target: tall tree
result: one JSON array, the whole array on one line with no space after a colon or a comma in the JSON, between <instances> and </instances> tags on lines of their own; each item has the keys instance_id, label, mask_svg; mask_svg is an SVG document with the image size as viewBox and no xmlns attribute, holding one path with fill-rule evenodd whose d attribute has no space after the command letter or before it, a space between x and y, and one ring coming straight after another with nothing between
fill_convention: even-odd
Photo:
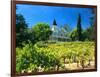
<instances>
[{"instance_id":1,"label":"tall tree","mask_svg":"<svg viewBox=\"0 0 100 77\"><path fill-rule=\"evenodd\" d=\"M77 37L78 39L76 40L82 41L82 32L81 21L81 17L80 13L78 17L77 28L77 32L78 36Z\"/></svg>"},{"instance_id":2,"label":"tall tree","mask_svg":"<svg viewBox=\"0 0 100 77\"><path fill-rule=\"evenodd\" d=\"M16 46L22 46L22 43L27 41L28 37L27 31L28 29L28 27L23 16L24 15L18 14L16 14Z\"/></svg>"},{"instance_id":3,"label":"tall tree","mask_svg":"<svg viewBox=\"0 0 100 77\"><path fill-rule=\"evenodd\" d=\"M32 31L34 35L34 40L35 42L40 41L44 41L48 40L50 35L51 35L52 32L49 25L44 23L37 23L37 24L33 26Z\"/></svg>"},{"instance_id":4,"label":"tall tree","mask_svg":"<svg viewBox=\"0 0 100 77\"><path fill-rule=\"evenodd\" d=\"M91 8L90 11L90 15L91 13L90 17L89 21L90 19L90 25L85 31L84 29L83 36L86 41L87 40L91 41L95 40L95 22L94 24L95 20L95 11L96 13L95 9Z\"/></svg>"},{"instance_id":5,"label":"tall tree","mask_svg":"<svg viewBox=\"0 0 100 77\"><path fill-rule=\"evenodd\" d=\"M90 35L89 33L90 36L90 39L93 40L95 40L95 22L94 24L95 20L96 9L93 9L92 7L91 12L92 16L90 18L90 25L91 25L88 30L89 30Z\"/></svg>"},{"instance_id":6,"label":"tall tree","mask_svg":"<svg viewBox=\"0 0 100 77\"><path fill-rule=\"evenodd\" d=\"M18 14L16 14L16 32L18 33L23 31L28 28L28 25L27 25L23 16L24 15Z\"/></svg>"}]
</instances>

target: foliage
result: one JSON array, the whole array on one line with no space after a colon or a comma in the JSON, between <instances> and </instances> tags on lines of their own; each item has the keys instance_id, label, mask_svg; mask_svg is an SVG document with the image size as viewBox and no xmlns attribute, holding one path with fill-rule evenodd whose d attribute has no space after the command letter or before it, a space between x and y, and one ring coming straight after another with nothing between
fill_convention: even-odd
<instances>
[{"instance_id":1,"label":"foliage","mask_svg":"<svg viewBox=\"0 0 100 77\"><path fill-rule=\"evenodd\" d=\"M84 40L94 41L95 39L95 31L94 27L95 29L94 25L92 25L84 31L83 32L83 36Z\"/></svg>"},{"instance_id":2,"label":"foliage","mask_svg":"<svg viewBox=\"0 0 100 77\"><path fill-rule=\"evenodd\" d=\"M74 41L78 40L78 36L77 29L75 29L71 32L70 33L70 37L72 41Z\"/></svg>"},{"instance_id":3,"label":"foliage","mask_svg":"<svg viewBox=\"0 0 100 77\"><path fill-rule=\"evenodd\" d=\"M94 42L66 42L54 43L50 43L38 42L34 45L30 42L29 44L25 45L22 49L20 48L16 48L16 65L17 63L16 68L17 73L24 72L22 71L29 72L35 72L52 71L60 71L61 69L65 70L69 70L61 67L63 66L63 65L67 63L68 64L73 63L77 63L77 66L81 65L80 66L84 69L90 62L90 61L94 60Z\"/></svg>"},{"instance_id":4,"label":"foliage","mask_svg":"<svg viewBox=\"0 0 100 77\"><path fill-rule=\"evenodd\" d=\"M20 48L16 48L16 65L17 63L16 68L17 66L16 71L19 72L26 71L29 67L32 62L33 64L36 60L37 53L36 52L36 51L32 45L33 44L29 44L25 45L22 49ZM33 69L36 67L32 68Z\"/></svg>"},{"instance_id":5,"label":"foliage","mask_svg":"<svg viewBox=\"0 0 100 77\"><path fill-rule=\"evenodd\" d=\"M78 36L77 36L79 41L83 40L82 39L82 31L81 22L81 18L80 14L79 14L77 26L77 32Z\"/></svg>"},{"instance_id":6,"label":"foliage","mask_svg":"<svg viewBox=\"0 0 100 77\"><path fill-rule=\"evenodd\" d=\"M71 38L71 40L69 39L71 41L75 41L73 42L49 42L50 40L48 41L49 38L52 33L51 29L50 28L49 24L43 23L38 23L31 28L28 28L28 26L22 14L16 14L16 69L17 73L31 72L35 72L52 71L69 70L71 69L66 69L64 65L66 64L77 63L77 67L81 66L83 69L87 66L89 66L91 65L91 61L94 61L94 52L95 46L94 42L88 42L90 41L94 41L95 39L95 37L94 32L95 34L93 19L94 21L94 17L91 17L91 22L92 20L90 27L86 28L88 29L83 30L81 26L81 17L79 13L78 20L76 27L71 31L69 26L67 25L63 26L63 28L61 28L61 31L59 31L62 36L64 35ZM54 18L53 25L57 25L56 21Z\"/></svg>"},{"instance_id":7,"label":"foliage","mask_svg":"<svg viewBox=\"0 0 100 77\"><path fill-rule=\"evenodd\" d=\"M33 41L44 41L49 39L49 37L51 34L52 33L49 25L44 23L40 23L36 24L35 26L33 26L32 30L34 35L34 39L36 39Z\"/></svg>"},{"instance_id":8,"label":"foliage","mask_svg":"<svg viewBox=\"0 0 100 77\"><path fill-rule=\"evenodd\" d=\"M21 14L16 14L16 32L18 33L24 31L26 29L27 29L28 26L27 25L24 18Z\"/></svg>"},{"instance_id":9,"label":"foliage","mask_svg":"<svg viewBox=\"0 0 100 77\"><path fill-rule=\"evenodd\" d=\"M70 31L70 37L72 40L73 41L82 41L82 31L81 22L81 18L80 13L78 17L77 28L73 29L71 33Z\"/></svg>"},{"instance_id":10,"label":"foliage","mask_svg":"<svg viewBox=\"0 0 100 77\"><path fill-rule=\"evenodd\" d=\"M29 36L27 35L29 35L28 32L28 27L23 16L20 14L16 14L16 46L22 46L22 45L23 42L27 42Z\"/></svg>"},{"instance_id":11,"label":"foliage","mask_svg":"<svg viewBox=\"0 0 100 77\"><path fill-rule=\"evenodd\" d=\"M48 24L43 23L39 23L34 26L33 27L33 28L28 29L30 28L28 28L24 18L22 15L18 14L16 16L16 46L19 47L23 47L23 43L24 43L28 44L30 40L32 44L33 43L34 44L38 41L42 41L40 40L44 41L49 39L49 37L51 34L52 33L50 28Z\"/></svg>"}]
</instances>

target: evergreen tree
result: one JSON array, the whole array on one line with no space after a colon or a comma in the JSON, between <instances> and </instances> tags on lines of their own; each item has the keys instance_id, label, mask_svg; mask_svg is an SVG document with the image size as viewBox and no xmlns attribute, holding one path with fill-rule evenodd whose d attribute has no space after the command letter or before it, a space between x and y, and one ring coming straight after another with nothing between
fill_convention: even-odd
<instances>
[{"instance_id":1,"label":"evergreen tree","mask_svg":"<svg viewBox=\"0 0 100 77\"><path fill-rule=\"evenodd\" d=\"M81 17L79 13L78 20L77 27L77 31L78 37L77 35L77 40L82 41L82 32L81 21Z\"/></svg>"},{"instance_id":2,"label":"evergreen tree","mask_svg":"<svg viewBox=\"0 0 100 77\"><path fill-rule=\"evenodd\" d=\"M18 14L16 14L16 46L22 46L22 43L27 41L28 37L28 31L27 33L28 27L23 16L24 15Z\"/></svg>"},{"instance_id":3,"label":"evergreen tree","mask_svg":"<svg viewBox=\"0 0 100 77\"><path fill-rule=\"evenodd\" d=\"M91 8L93 9L90 9L90 11L91 15L89 21L90 21L90 25L85 31L84 29L83 36L84 41L85 40L94 41L95 39L95 9Z\"/></svg>"}]
</instances>

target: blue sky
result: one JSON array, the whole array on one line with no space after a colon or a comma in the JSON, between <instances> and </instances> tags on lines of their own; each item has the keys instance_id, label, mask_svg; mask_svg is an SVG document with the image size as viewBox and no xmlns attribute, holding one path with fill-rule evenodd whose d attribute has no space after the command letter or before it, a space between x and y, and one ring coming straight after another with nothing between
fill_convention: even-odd
<instances>
[{"instance_id":1,"label":"blue sky","mask_svg":"<svg viewBox=\"0 0 100 77\"><path fill-rule=\"evenodd\" d=\"M29 27L31 27L40 22L47 23L50 25L52 25L54 19L55 19L58 25L59 26L68 25L72 28L75 28L77 24L77 19L79 14L81 14L81 22L82 20L81 24L83 29L85 29L90 26L90 16L92 16L91 11L89 8L82 8L66 7L51 6L35 5L30 5L22 4L18 4L16 5L18 9L16 11L17 14L22 14L24 16L25 20Z\"/></svg>"}]
</instances>

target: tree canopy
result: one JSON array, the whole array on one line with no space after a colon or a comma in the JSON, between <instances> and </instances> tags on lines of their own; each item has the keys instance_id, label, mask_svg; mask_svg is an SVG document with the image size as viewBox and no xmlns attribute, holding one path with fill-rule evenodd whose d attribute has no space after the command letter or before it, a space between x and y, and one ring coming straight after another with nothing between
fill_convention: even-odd
<instances>
[{"instance_id":1,"label":"tree canopy","mask_svg":"<svg viewBox=\"0 0 100 77\"><path fill-rule=\"evenodd\" d=\"M32 27L32 30L35 37L34 39L38 41L43 41L48 40L50 35L51 35L52 32L49 25L44 23L39 23L35 25Z\"/></svg>"}]
</instances>

